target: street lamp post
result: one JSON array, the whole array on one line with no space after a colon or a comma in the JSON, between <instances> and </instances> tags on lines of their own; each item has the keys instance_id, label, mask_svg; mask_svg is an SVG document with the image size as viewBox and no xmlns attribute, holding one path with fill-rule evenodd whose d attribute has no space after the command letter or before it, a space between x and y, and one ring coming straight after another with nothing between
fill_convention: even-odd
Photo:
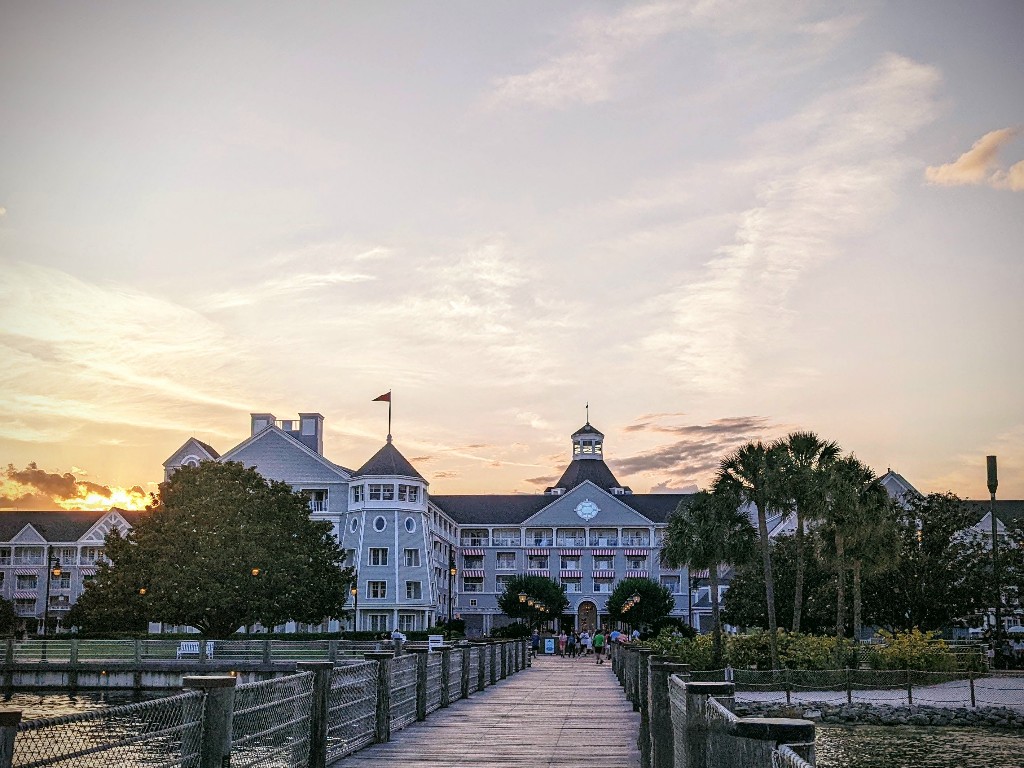
<instances>
[{"instance_id":1,"label":"street lamp post","mask_svg":"<svg viewBox=\"0 0 1024 768\"><path fill-rule=\"evenodd\" d=\"M358 573L354 574L352 585L351 584L350 591L354 602L353 615L353 631L357 633L358 629Z\"/></svg>"},{"instance_id":2,"label":"street lamp post","mask_svg":"<svg viewBox=\"0 0 1024 768\"><path fill-rule=\"evenodd\" d=\"M995 625L993 633L993 642L994 660L998 666L1000 660L1001 648L1000 639L1002 627L1001 592L998 549L997 520L995 512L995 500L998 483L997 474L997 456L987 456L987 484L990 495L990 515L992 542L992 558L995 601L994 607L995 617Z\"/></svg>"},{"instance_id":3,"label":"street lamp post","mask_svg":"<svg viewBox=\"0 0 1024 768\"><path fill-rule=\"evenodd\" d=\"M44 603L43 618L43 628L42 635L44 639L47 637L48 629L48 620L50 609L50 584L51 578L60 578L62 574L61 564L59 558L54 559L51 552L47 550L47 568Z\"/></svg>"}]
</instances>

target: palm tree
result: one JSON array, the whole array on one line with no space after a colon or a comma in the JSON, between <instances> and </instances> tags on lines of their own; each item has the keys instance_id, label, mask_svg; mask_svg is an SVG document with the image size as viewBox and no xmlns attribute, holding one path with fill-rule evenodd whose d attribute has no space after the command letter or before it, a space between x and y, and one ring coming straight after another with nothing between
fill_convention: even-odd
<instances>
[{"instance_id":1,"label":"palm tree","mask_svg":"<svg viewBox=\"0 0 1024 768\"><path fill-rule=\"evenodd\" d=\"M661 551L661 563L672 568L687 567L692 570L708 569L711 595L713 649L713 666L722 664L723 655L719 600L719 565L729 565L744 561L752 554L754 546L754 530L747 515L740 508L740 499L729 486L723 485L710 492L701 490L688 502L683 500L669 519L664 547Z\"/></svg>"},{"instance_id":2,"label":"palm tree","mask_svg":"<svg viewBox=\"0 0 1024 768\"><path fill-rule=\"evenodd\" d=\"M855 568L855 626L860 624L860 578L864 560L876 535L871 533L888 500L888 496L870 467L851 455L838 459L832 467L829 491L824 510L826 532L834 547L834 569L837 575L837 598L836 637L844 637L846 624L846 572L851 565L847 561L847 548L858 563Z\"/></svg>"},{"instance_id":3,"label":"palm tree","mask_svg":"<svg viewBox=\"0 0 1024 768\"><path fill-rule=\"evenodd\" d=\"M783 457L782 472L787 495L790 499L796 515L796 551L794 600L792 632L800 632L803 595L805 553L805 526L821 516L826 498L829 468L840 455L840 447L833 441L823 441L813 432L797 430L775 444Z\"/></svg>"},{"instance_id":4,"label":"palm tree","mask_svg":"<svg viewBox=\"0 0 1024 768\"><path fill-rule=\"evenodd\" d=\"M779 448L766 446L761 440L746 444L722 460L715 484L725 486L743 502L754 504L757 514L759 543L764 574L770 650L773 669L779 669L778 645L774 590L767 523L768 512L778 508L777 496L780 479L781 456Z\"/></svg>"},{"instance_id":5,"label":"palm tree","mask_svg":"<svg viewBox=\"0 0 1024 768\"><path fill-rule=\"evenodd\" d=\"M874 473L859 491L853 526L849 527L847 538L852 572L853 607L853 629L855 641L859 641L862 627L862 576L880 573L892 568L899 555L899 535L892 501Z\"/></svg>"}]
</instances>

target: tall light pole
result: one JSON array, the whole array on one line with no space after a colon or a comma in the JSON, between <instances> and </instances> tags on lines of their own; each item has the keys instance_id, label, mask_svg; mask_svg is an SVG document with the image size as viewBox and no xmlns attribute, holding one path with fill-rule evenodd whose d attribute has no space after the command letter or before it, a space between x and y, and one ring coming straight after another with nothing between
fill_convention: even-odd
<instances>
[{"instance_id":1,"label":"tall light pole","mask_svg":"<svg viewBox=\"0 0 1024 768\"><path fill-rule=\"evenodd\" d=\"M358 629L358 574L354 573L353 581L350 590L354 602L353 617L353 631L357 633Z\"/></svg>"},{"instance_id":2,"label":"tall light pole","mask_svg":"<svg viewBox=\"0 0 1024 768\"><path fill-rule=\"evenodd\" d=\"M987 484L990 495L990 514L991 522L993 575L995 598L995 625L993 635L993 642L994 660L998 665L1001 650L1000 639L1002 627L1001 592L998 550L997 519L995 512L995 500L998 483L997 474L997 456L987 456Z\"/></svg>"},{"instance_id":3,"label":"tall light pole","mask_svg":"<svg viewBox=\"0 0 1024 768\"><path fill-rule=\"evenodd\" d=\"M47 564L43 618L43 628L42 635L44 639L47 637L48 627L48 620L50 609L49 605L50 593L50 584L51 578L61 578L62 572L59 558L56 560L53 559L52 550L49 546L46 553Z\"/></svg>"}]
</instances>

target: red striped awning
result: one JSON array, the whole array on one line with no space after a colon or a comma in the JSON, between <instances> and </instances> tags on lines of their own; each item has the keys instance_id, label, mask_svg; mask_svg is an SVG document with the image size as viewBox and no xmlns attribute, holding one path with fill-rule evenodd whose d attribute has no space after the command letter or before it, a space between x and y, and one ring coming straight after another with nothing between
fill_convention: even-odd
<instances>
[{"instance_id":1,"label":"red striped awning","mask_svg":"<svg viewBox=\"0 0 1024 768\"><path fill-rule=\"evenodd\" d=\"M549 577L551 572L547 569L528 569L528 575L542 576Z\"/></svg>"},{"instance_id":2,"label":"red striped awning","mask_svg":"<svg viewBox=\"0 0 1024 768\"><path fill-rule=\"evenodd\" d=\"M604 570L600 571L594 571L593 576L596 579L613 579L615 576L615 572L611 570Z\"/></svg>"},{"instance_id":3,"label":"red striped awning","mask_svg":"<svg viewBox=\"0 0 1024 768\"><path fill-rule=\"evenodd\" d=\"M562 570L560 573L560 578L571 578L573 579L578 578L582 578L582 571L574 570Z\"/></svg>"},{"instance_id":4,"label":"red striped awning","mask_svg":"<svg viewBox=\"0 0 1024 768\"><path fill-rule=\"evenodd\" d=\"M560 549L560 555L574 557L578 557L582 556L582 550L576 549Z\"/></svg>"},{"instance_id":5,"label":"red striped awning","mask_svg":"<svg viewBox=\"0 0 1024 768\"><path fill-rule=\"evenodd\" d=\"M36 599L38 596L38 592L35 590L15 590L14 595L15 599Z\"/></svg>"},{"instance_id":6,"label":"red striped awning","mask_svg":"<svg viewBox=\"0 0 1024 768\"><path fill-rule=\"evenodd\" d=\"M598 557L613 557L615 554L615 550L611 549L595 549L592 554Z\"/></svg>"},{"instance_id":7,"label":"red striped awning","mask_svg":"<svg viewBox=\"0 0 1024 768\"><path fill-rule=\"evenodd\" d=\"M627 570L625 573L625 578L648 578L649 572L646 570Z\"/></svg>"},{"instance_id":8,"label":"red striped awning","mask_svg":"<svg viewBox=\"0 0 1024 768\"><path fill-rule=\"evenodd\" d=\"M709 578L710 574L709 568L696 571L690 571L690 578L701 579L705 579Z\"/></svg>"},{"instance_id":9,"label":"red striped awning","mask_svg":"<svg viewBox=\"0 0 1024 768\"><path fill-rule=\"evenodd\" d=\"M20 568L15 570L15 575L20 576L39 575L39 568Z\"/></svg>"},{"instance_id":10,"label":"red striped awning","mask_svg":"<svg viewBox=\"0 0 1024 768\"><path fill-rule=\"evenodd\" d=\"M484 550L475 548L471 549L467 548L462 550L463 555L474 556L484 556Z\"/></svg>"},{"instance_id":11,"label":"red striped awning","mask_svg":"<svg viewBox=\"0 0 1024 768\"><path fill-rule=\"evenodd\" d=\"M627 549L624 554L628 557L633 556L637 557L641 556L645 557L649 554L649 550L645 549Z\"/></svg>"},{"instance_id":12,"label":"red striped awning","mask_svg":"<svg viewBox=\"0 0 1024 768\"><path fill-rule=\"evenodd\" d=\"M485 573L484 569L473 569L471 570L464 570L462 573L464 577L476 578L480 578L484 577Z\"/></svg>"},{"instance_id":13,"label":"red striped awning","mask_svg":"<svg viewBox=\"0 0 1024 768\"><path fill-rule=\"evenodd\" d=\"M79 572L81 576L91 575L95 575L98 568L89 566L87 567L83 567L79 568Z\"/></svg>"},{"instance_id":14,"label":"red striped awning","mask_svg":"<svg viewBox=\"0 0 1024 768\"><path fill-rule=\"evenodd\" d=\"M550 552L546 549L527 549L527 555L534 556L547 556Z\"/></svg>"}]
</instances>

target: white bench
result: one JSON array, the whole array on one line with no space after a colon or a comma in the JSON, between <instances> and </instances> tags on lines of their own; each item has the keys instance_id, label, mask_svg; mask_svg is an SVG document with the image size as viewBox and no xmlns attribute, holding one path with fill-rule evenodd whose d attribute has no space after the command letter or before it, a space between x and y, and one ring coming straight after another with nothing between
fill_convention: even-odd
<instances>
[{"instance_id":1,"label":"white bench","mask_svg":"<svg viewBox=\"0 0 1024 768\"><path fill-rule=\"evenodd\" d=\"M200 653L200 641L181 641L177 650L177 660L191 656L199 657ZM214 647L213 641L207 641L206 646L206 654L207 658L212 658Z\"/></svg>"}]
</instances>

